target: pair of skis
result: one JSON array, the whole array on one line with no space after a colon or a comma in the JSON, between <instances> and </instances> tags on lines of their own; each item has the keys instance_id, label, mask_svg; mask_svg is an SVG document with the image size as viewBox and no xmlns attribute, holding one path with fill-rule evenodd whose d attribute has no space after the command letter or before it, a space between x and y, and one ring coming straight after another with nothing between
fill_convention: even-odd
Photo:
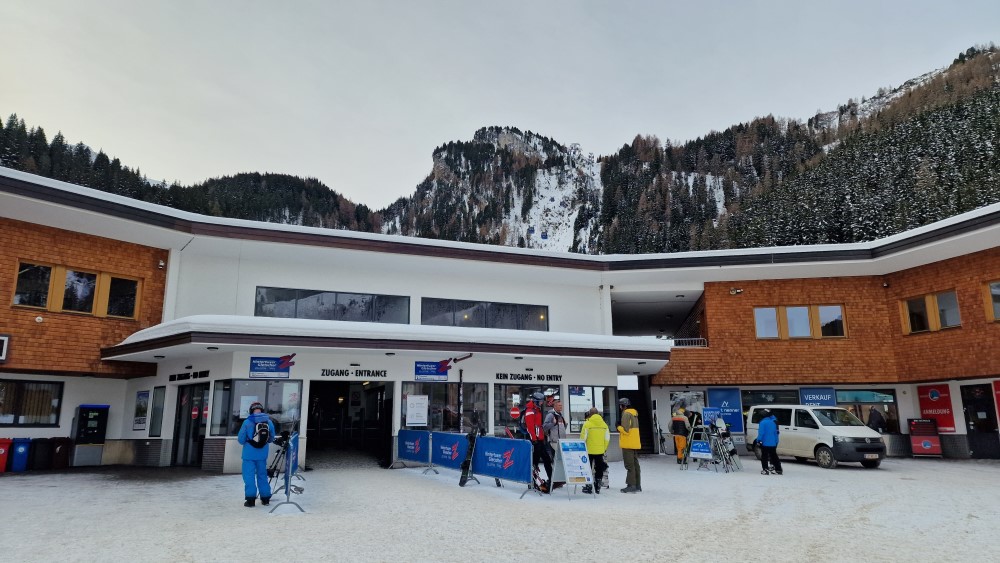
<instances>
[{"instance_id":1,"label":"pair of skis","mask_svg":"<svg viewBox=\"0 0 1000 563\"><path fill-rule=\"evenodd\" d=\"M468 442L469 444L465 460L461 463L461 473L459 486L463 487L467 484L469 480L474 480L478 483L479 481L475 477L472 471L472 462L474 454L476 440L480 436L485 436L486 432L479 419L478 413L474 411L472 415L472 427L470 431L467 435ZM502 487L501 479L495 478L496 487Z\"/></svg>"}]
</instances>

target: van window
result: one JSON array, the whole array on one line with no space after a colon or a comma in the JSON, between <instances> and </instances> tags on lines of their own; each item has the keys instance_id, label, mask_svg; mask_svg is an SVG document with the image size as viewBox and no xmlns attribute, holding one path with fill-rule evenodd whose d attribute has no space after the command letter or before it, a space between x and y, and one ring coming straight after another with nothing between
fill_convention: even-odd
<instances>
[{"instance_id":1,"label":"van window","mask_svg":"<svg viewBox=\"0 0 1000 563\"><path fill-rule=\"evenodd\" d=\"M847 410L836 408L818 408L813 411L820 423L825 426L864 426L863 422Z\"/></svg>"},{"instance_id":2,"label":"van window","mask_svg":"<svg viewBox=\"0 0 1000 563\"><path fill-rule=\"evenodd\" d=\"M778 425L789 426L791 422L791 417L792 413L791 409L783 408L770 408L771 414L775 416ZM763 413L764 407L754 410L751 421L753 423L758 423L764 417Z\"/></svg>"},{"instance_id":3,"label":"van window","mask_svg":"<svg viewBox=\"0 0 1000 563\"><path fill-rule=\"evenodd\" d=\"M797 409L795 412L795 424L797 427L808 428L818 428L818 424L812 416L807 410Z\"/></svg>"}]
</instances>

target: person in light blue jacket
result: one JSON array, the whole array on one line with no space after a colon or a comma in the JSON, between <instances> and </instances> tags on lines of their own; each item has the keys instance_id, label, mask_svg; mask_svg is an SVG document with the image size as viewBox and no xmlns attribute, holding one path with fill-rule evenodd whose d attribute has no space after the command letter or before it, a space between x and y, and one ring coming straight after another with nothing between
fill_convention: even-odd
<instances>
[{"instance_id":1,"label":"person in light blue jacket","mask_svg":"<svg viewBox=\"0 0 1000 563\"><path fill-rule=\"evenodd\" d=\"M267 445L275 440L275 428L270 418L264 411L263 405L259 402L253 402L249 408L249 415L242 425L238 434L238 441L243 446L242 453L242 472L245 488L245 507L254 507L258 492L263 506L268 505L272 493L270 487L266 469L266 462L269 449Z\"/></svg>"},{"instance_id":2,"label":"person in light blue jacket","mask_svg":"<svg viewBox=\"0 0 1000 563\"><path fill-rule=\"evenodd\" d=\"M763 409L763 417L759 422L757 439L760 443L762 452L761 458L762 470L762 474L767 475L772 473L778 475L782 475L782 467L777 455L776 448L779 442L779 432L776 418L769 409Z\"/></svg>"}]
</instances>

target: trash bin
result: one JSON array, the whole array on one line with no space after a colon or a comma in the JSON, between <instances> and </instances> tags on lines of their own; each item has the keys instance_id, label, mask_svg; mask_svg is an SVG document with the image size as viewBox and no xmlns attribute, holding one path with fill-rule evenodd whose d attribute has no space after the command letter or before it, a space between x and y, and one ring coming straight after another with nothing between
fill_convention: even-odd
<instances>
[{"instance_id":1,"label":"trash bin","mask_svg":"<svg viewBox=\"0 0 1000 563\"><path fill-rule=\"evenodd\" d=\"M73 447L73 441L69 438L51 438L52 448L52 469L63 469L68 468L71 454Z\"/></svg>"},{"instance_id":2,"label":"trash bin","mask_svg":"<svg viewBox=\"0 0 1000 563\"><path fill-rule=\"evenodd\" d=\"M7 438L0 438L0 473L4 473L6 471L8 454L11 448L12 440Z\"/></svg>"},{"instance_id":3,"label":"trash bin","mask_svg":"<svg viewBox=\"0 0 1000 563\"><path fill-rule=\"evenodd\" d=\"M27 438L15 438L11 447L11 472L22 472L26 470L28 464L30 444L31 440Z\"/></svg>"},{"instance_id":4,"label":"trash bin","mask_svg":"<svg viewBox=\"0 0 1000 563\"><path fill-rule=\"evenodd\" d=\"M49 470L52 466L52 448L51 439L47 438L36 438L32 440L29 456L28 470Z\"/></svg>"}]
</instances>

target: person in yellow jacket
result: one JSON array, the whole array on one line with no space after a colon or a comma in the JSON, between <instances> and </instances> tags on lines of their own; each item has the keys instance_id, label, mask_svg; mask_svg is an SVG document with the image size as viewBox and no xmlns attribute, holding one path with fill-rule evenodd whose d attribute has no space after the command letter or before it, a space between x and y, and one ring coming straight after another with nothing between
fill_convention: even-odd
<instances>
[{"instance_id":1,"label":"person in yellow jacket","mask_svg":"<svg viewBox=\"0 0 1000 563\"><path fill-rule=\"evenodd\" d=\"M681 408L673 414L671 425L671 430L674 440L677 463L681 465L685 456L687 440L691 427L690 422L685 413L685 409Z\"/></svg>"},{"instance_id":2,"label":"person in yellow jacket","mask_svg":"<svg viewBox=\"0 0 1000 563\"><path fill-rule=\"evenodd\" d=\"M608 467L604 457L610 442L610 432L607 424L601 415L599 410L595 407L590 409L587 414L587 418L581 428L580 439L585 441L588 455L594 474L594 485L585 485L582 490L585 494L600 493L601 483L604 473Z\"/></svg>"},{"instance_id":3,"label":"person in yellow jacket","mask_svg":"<svg viewBox=\"0 0 1000 563\"><path fill-rule=\"evenodd\" d=\"M637 452L641 449L641 442L639 432L637 411L631 407L630 399L624 397L619 399L619 405L623 412L621 422L617 429L620 435L620 447L622 451L624 464L626 471L626 487L621 489L621 493L634 493L641 492L641 471Z\"/></svg>"}]
</instances>

